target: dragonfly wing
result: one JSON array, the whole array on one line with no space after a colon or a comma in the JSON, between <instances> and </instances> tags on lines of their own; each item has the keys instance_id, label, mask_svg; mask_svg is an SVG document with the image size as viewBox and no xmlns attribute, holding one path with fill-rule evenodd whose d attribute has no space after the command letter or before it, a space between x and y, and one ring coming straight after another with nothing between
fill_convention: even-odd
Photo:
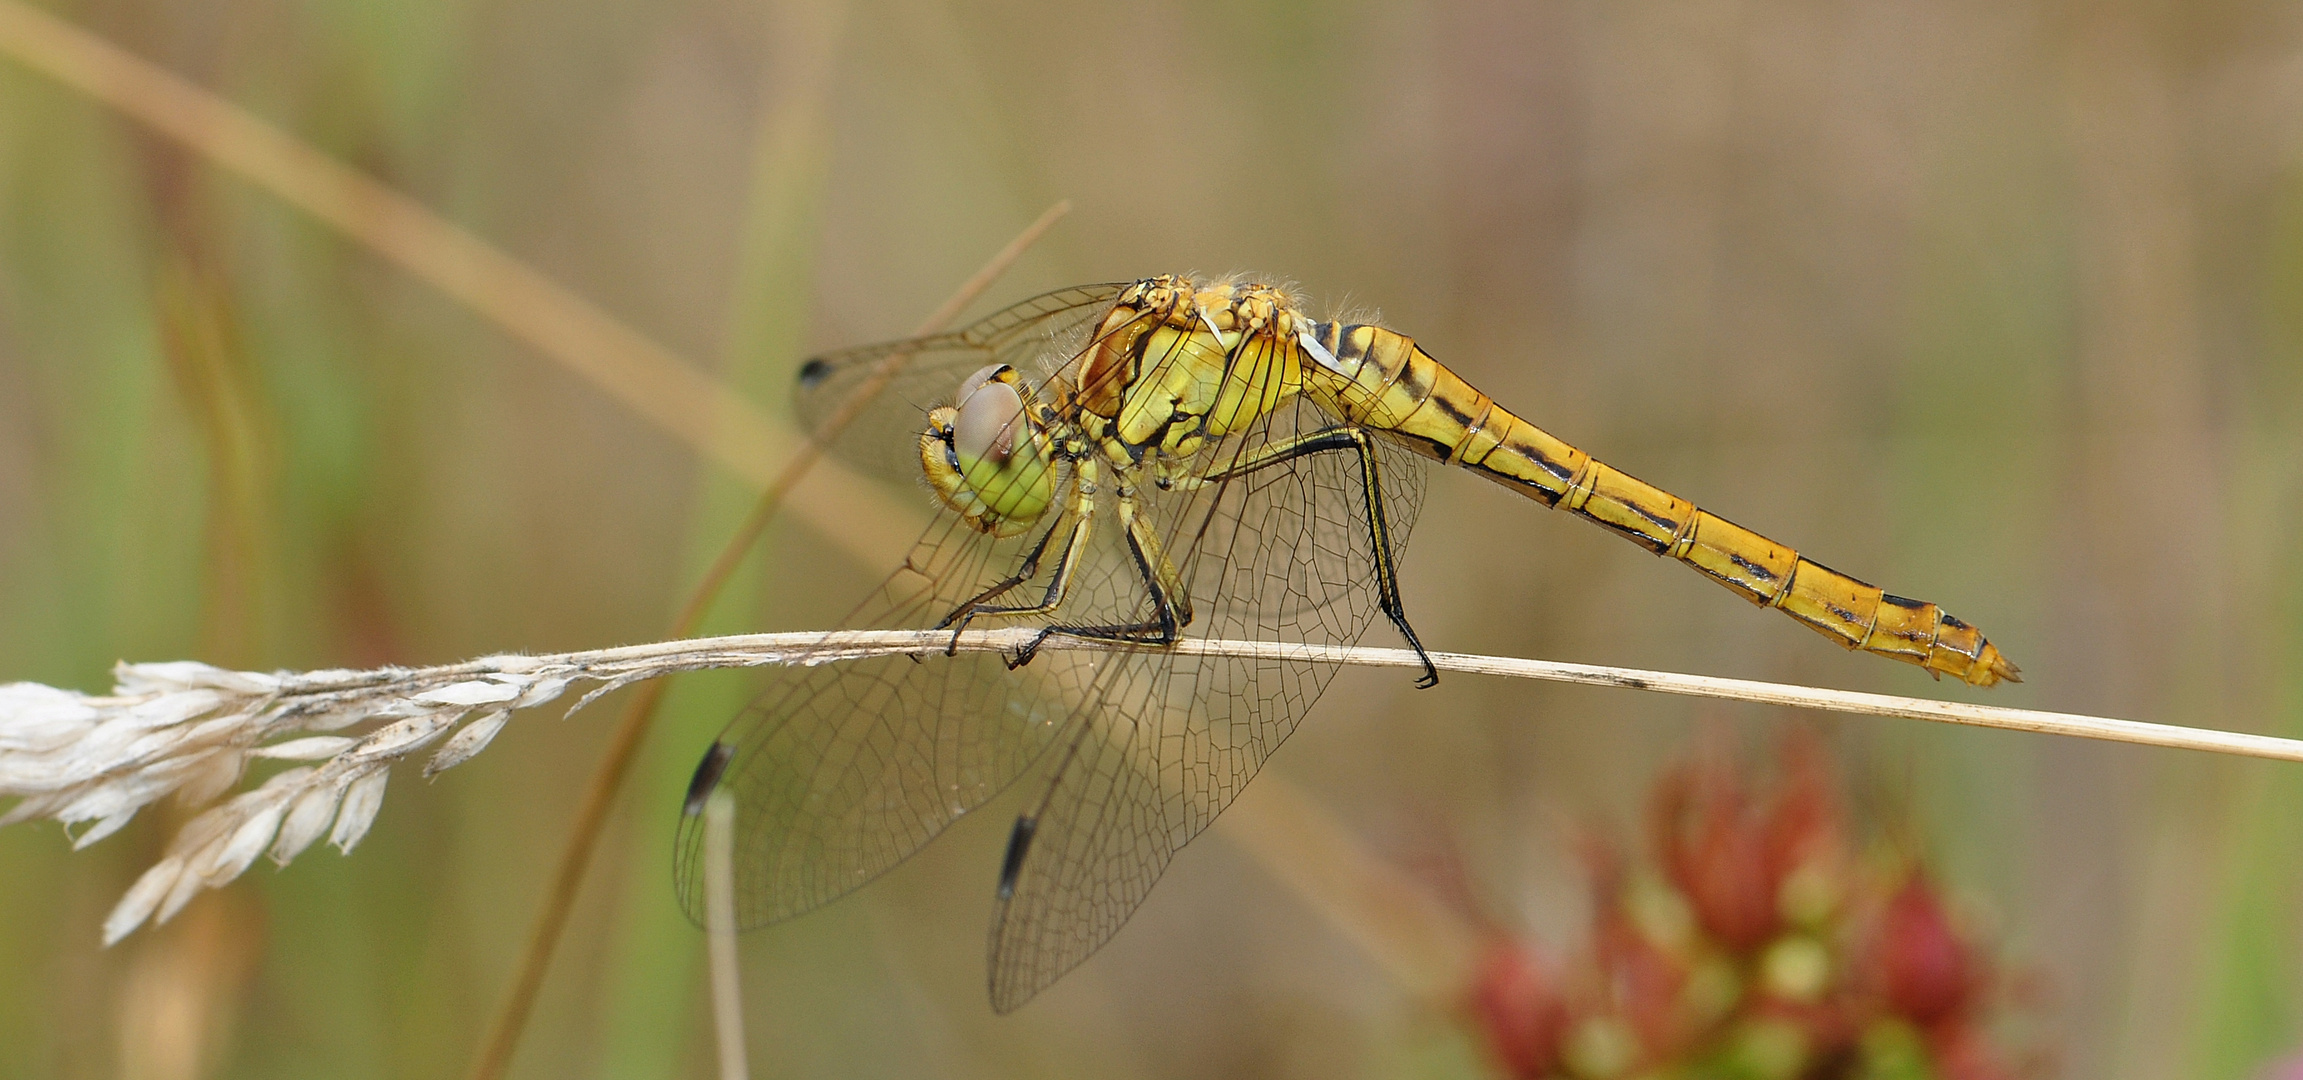
<instances>
[{"instance_id":1,"label":"dragonfly wing","mask_svg":"<svg viewBox=\"0 0 2303 1080\"><path fill-rule=\"evenodd\" d=\"M725 760L706 793L734 796L737 921L746 928L791 918L850 891L898 864L958 817L1008 787L1065 727L1097 675L1096 657L1083 653L1051 654L1021 671L1010 671L997 654L885 656L779 669L764 692L728 726L711 753ZM1021 539L997 540L972 532L946 514L923 536L910 559L843 625L870 628L928 628L1020 560ZM702 923L702 816L683 815L674 857L678 893L689 916Z\"/></svg>"},{"instance_id":2,"label":"dragonfly wing","mask_svg":"<svg viewBox=\"0 0 2303 1080\"><path fill-rule=\"evenodd\" d=\"M1034 380L1064 363L1085 344L1085 333L1126 285L1107 284L1075 287L1045 294L1000 310L959 331L858 347L815 357L801 366L794 397L796 411L806 431L844 460L882 476L905 482L919 479L918 439L928 409L948 403L966 377L987 364L1007 363Z\"/></svg>"},{"instance_id":3,"label":"dragonfly wing","mask_svg":"<svg viewBox=\"0 0 2303 1080\"><path fill-rule=\"evenodd\" d=\"M1162 755L1157 724L1122 720L1106 725L1091 721L1077 731L1028 834L1020 827L1012 839L990 942L990 995L995 1012L1011 1012L1091 955L1120 928L1146 896L1188 834L1183 827L1191 811L1176 804L1161 782Z\"/></svg>"},{"instance_id":4,"label":"dragonfly wing","mask_svg":"<svg viewBox=\"0 0 2303 1080\"><path fill-rule=\"evenodd\" d=\"M1039 801L1025 811L1034 820L1027 843L1012 843L990 938L991 996L1002 1013L1017 1007L1099 949L1142 902L1174 854L1226 808L1324 690L1334 668L1305 661L1197 656L1150 647L1118 657L1093 687L1097 697L1045 761L1051 775ZM1300 457L1205 489L1169 492L1148 506L1194 605L1190 636L1271 642L1354 643L1379 617L1378 567L1361 464L1354 454L1329 452ZM1405 450L1379 445L1377 498L1395 551L1420 506L1424 470ZM1297 400L1209 455L1210 464L1242 460L1255 449L1328 427L1333 421L1308 403Z\"/></svg>"}]
</instances>

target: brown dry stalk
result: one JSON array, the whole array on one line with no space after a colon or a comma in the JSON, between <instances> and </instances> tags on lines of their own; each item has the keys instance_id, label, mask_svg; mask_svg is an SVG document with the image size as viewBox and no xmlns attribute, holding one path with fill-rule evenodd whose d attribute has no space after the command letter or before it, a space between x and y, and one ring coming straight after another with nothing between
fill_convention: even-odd
<instances>
[{"instance_id":1,"label":"brown dry stalk","mask_svg":"<svg viewBox=\"0 0 2303 1080\"><path fill-rule=\"evenodd\" d=\"M217 95L20 0L0 0L0 52L121 112L304 211L475 311L754 486L766 486L805 442L726 384L515 258L400 192L357 171ZM875 523L904 517L904 508L875 484L839 484L840 499L801 498L796 508L809 524L879 564L891 564L903 554Z\"/></svg>"},{"instance_id":2,"label":"brown dry stalk","mask_svg":"<svg viewBox=\"0 0 2303 1080\"><path fill-rule=\"evenodd\" d=\"M1482 931L1459 909L1446 903L1425 883L1384 861L1307 791L1268 769L1241 791L1237 800L1209 831L1244 850L1345 940L1349 941L1416 999L1442 1007L1456 1000L1469 983L1480 952Z\"/></svg>"}]
</instances>

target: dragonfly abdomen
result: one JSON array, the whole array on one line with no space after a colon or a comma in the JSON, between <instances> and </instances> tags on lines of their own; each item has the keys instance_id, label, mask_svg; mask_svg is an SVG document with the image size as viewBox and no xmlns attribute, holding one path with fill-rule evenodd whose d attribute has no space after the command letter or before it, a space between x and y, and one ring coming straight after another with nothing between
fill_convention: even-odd
<instances>
[{"instance_id":1,"label":"dragonfly abdomen","mask_svg":"<svg viewBox=\"0 0 2303 1080\"><path fill-rule=\"evenodd\" d=\"M1325 391L1338 411L1357 424L1389 432L1422 454L1481 473L1537 501L1588 518L1654 553L1681 561L1760 606L1776 608L1849 648L1878 653L1980 686L2019 679L2018 671L1980 632L1931 603L1899 597L1801 556L1796 551L1609 466L1502 408L1403 336L1379 327L1330 324L1316 326L1313 339L1327 354L1306 367L1307 381Z\"/></svg>"}]
</instances>

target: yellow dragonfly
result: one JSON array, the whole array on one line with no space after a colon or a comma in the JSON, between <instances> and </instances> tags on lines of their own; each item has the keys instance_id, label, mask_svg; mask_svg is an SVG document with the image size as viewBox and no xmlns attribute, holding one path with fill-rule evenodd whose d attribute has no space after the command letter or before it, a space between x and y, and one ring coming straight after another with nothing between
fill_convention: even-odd
<instances>
[{"instance_id":1,"label":"yellow dragonfly","mask_svg":"<svg viewBox=\"0 0 2303 1080\"><path fill-rule=\"evenodd\" d=\"M1166 276L1062 290L1019 303L960 331L845 351L809 361L800 374L800 415L824 423L866 388L887 390L862 422L823 436L845 457L930 487L944 510L895 573L843 623L846 628L955 630L990 625L1037 627L1018 653L887 656L784 670L710 748L694 775L677 848L682 904L702 922L702 804L716 790L734 795L737 915L745 927L791 918L868 882L1037 766L1044 780L1016 821L997 877L989 959L992 1006L1007 1013L1086 959L1121 927L1179 849L1228 805L1316 700L1333 671L1321 664L1183 654L1165 647L1185 636L1354 644L1379 616L1422 653L1399 597L1397 560L1421 501L1425 459L1469 470L1599 524L1840 642L1985 687L2019 674L1979 631L1929 603L1888 594L1602 463L1504 409L1396 331L1310 318L1287 290L1251 280ZM1052 637L1099 638L1119 651L1036 649ZM1420 687L1437 680L1427 656Z\"/></svg>"}]
</instances>

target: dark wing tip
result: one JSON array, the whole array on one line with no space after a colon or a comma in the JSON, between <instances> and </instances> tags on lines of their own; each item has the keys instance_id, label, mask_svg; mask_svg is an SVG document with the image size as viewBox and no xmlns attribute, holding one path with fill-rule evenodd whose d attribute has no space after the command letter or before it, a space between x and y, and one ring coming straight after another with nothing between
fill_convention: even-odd
<instances>
[{"instance_id":1,"label":"dark wing tip","mask_svg":"<svg viewBox=\"0 0 2303 1080\"><path fill-rule=\"evenodd\" d=\"M1025 814L1016 821L1003 857L997 891L998 898L1005 902L1013 897L1018 876L1036 830L1037 819Z\"/></svg>"},{"instance_id":2,"label":"dark wing tip","mask_svg":"<svg viewBox=\"0 0 2303 1080\"><path fill-rule=\"evenodd\" d=\"M698 816L703 812L706 802L718 783L735 750L734 746L724 741L716 741L697 766L687 790L683 805L683 815L691 817Z\"/></svg>"},{"instance_id":3,"label":"dark wing tip","mask_svg":"<svg viewBox=\"0 0 2303 1080\"><path fill-rule=\"evenodd\" d=\"M832 370L832 365L823 358L817 357L806 361L799 370L797 377L798 386L803 389L810 389L825 379Z\"/></svg>"}]
</instances>

